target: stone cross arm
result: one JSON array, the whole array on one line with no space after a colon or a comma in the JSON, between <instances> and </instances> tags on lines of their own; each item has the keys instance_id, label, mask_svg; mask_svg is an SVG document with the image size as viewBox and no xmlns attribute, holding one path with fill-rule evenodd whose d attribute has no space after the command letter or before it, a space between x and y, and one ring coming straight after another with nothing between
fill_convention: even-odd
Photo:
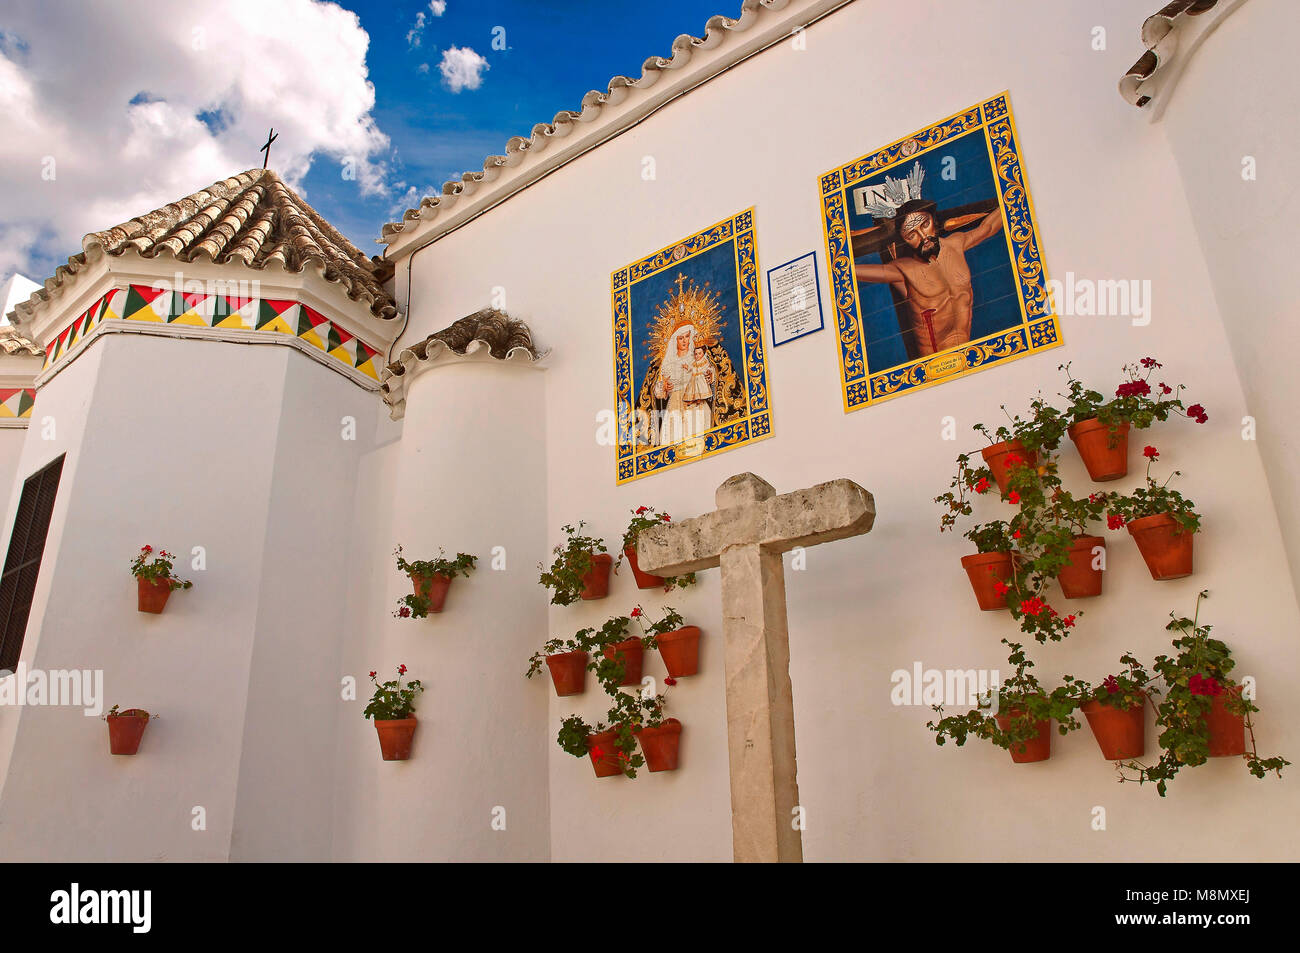
<instances>
[{"instance_id":1,"label":"stone cross arm","mask_svg":"<svg viewBox=\"0 0 1300 953\"><path fill-rule=\"evenodd\" d=\"M876 512L871 493L849 479L839 479L780 495L767 482L749 472L732 477L720 486L716 494L717 510L688 520L650 528L639 535L637 555L641 570L669 577L719 566L722 551L735 545L756 545L769 552L783 553L797 546L808 546L863 534L871 530Z\"/></svg>"}]
</instances>

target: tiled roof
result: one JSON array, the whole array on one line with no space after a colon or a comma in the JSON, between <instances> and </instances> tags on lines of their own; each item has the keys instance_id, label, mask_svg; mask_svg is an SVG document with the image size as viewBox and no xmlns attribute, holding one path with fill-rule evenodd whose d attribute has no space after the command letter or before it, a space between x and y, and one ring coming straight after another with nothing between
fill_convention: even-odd
<instances>
[{"instance_id":1,"label":"tiled roof","mask_svg":"<svg viewBox=\"0 0 1300 953\"><path fill-rule=\"evenodd\" d=\"M704 37L682 34L672 43L672 54L668 57L653 56L643 61L641 77L635 79L620 75L611 78L604 93L593 89L583 97L580 111L562 110L548 123L535 124L528 137L516 136L506 142L505 155L494 155L486 158L481 172L465 172L460 179L444 182L440 196L423 197L418 207L406 210L400 221L383 225L378 243L389 244L416 222L431 220L463 194L481 183L493 182L504 168L517 166L532 154L544 152L551 140L568 136L578 123L587 124L599 120L606 106L622 106L632 96L646 97L665 72L681 70L689 64L696 51L716 49L737 35L747 32L788 6L790 0L743 0L739 17L713 16L706 22ZM829 6L843 5L849 0L839 0Z\"/></svg>"},{"instance_id":2,"label":"tiled roof","mask_svg":"<svg viewBox=\"0 0 1300 953\"><path fill-rule=\"evenodd\" d=\"M131 250L148 259L168 253L180 262L211 261L217 264L237 263L259 270L277 263L295 274L313 262L322 267L326 279L339 284L350 299L365 301L375 316L388 319L397 315L395 303L381 283L392 266L378 259L370 260L281 180L274 171L257 168L241 173L118 226L86 235L82 241L83 252L70 258L30 299L14 308L22 316L69 277L85 268L88 255L105 254L118 257Z\"/></svg>"},{"instance_id":3,"label":"tiled roof","mask_svg":"<svg viewBox=\"0 0 1300 953\"><path fill-rule=\"evenodd\" d=\"M44 351L38 345L24 337L12 325L0 326L0 348L7 354L20 354L43 355Z\"/></svg>"},{"instance_id":4,"label":"tiled roof","mask_svg":"<svg viewBox=\"0 0 1300 953\"><path fill-rule=\"evenodd\" d=\"M1125 99L1137 107L1146 106L1152 98L1142 88L1160 69L1167 68L1179 50L1178 27L1187 19L1209 12L1219 4L1220 0L1173 0L1144 21L1141 32L1143 43L1148 49L1127 72L1120 82L1120 90Z\"/></svg>"}]
</instances>

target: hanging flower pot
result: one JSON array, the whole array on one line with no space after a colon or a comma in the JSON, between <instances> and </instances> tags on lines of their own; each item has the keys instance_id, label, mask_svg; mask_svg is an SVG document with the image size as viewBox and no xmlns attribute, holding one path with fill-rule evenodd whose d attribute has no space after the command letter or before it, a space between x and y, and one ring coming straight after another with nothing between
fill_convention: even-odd
<instances>
[{"instance_id":1,"label":"hanging flower pot","mask_svg":"<svg viewBox=\"0 0 1300 953\"><path fill-rule=\"evenodd\" d=\"M1210 710L1204 715L1209 732L1209 757L1225 757L1240 756L1246 753L1245 724L1244 715L1230 712L1226 709L1224 704L1227 694L1214 695ZM1239 692L1240 688L1233 688L1232 691Z\"/></svg>"},{"instance_id":2,"label":"hanging flower pot","mask_svg":"<svg viewBox=\"0 0 1300 953\"><path fill-rule=\"evenodd\" d=\"M172 590L171 580L167 578L160 579L139 577L137 581L138 591L138 611L147 613L160 614L164 609Z\"/></svg>"},{"instance_id":3,"label":"hanging flower pot","mask_svg":"<svg viewBox=\"0 0 1300 953\"><path fill-rule=\"evenodd\" d=\"M412 714L405 718L399 719L373 719L379 740L383 761L402 761L409 760L413 737L417 726L417 717Z\"/></svg>"},{"instance_id":4,"label":"hanging flower pot","mask_svg":"<svg viewBox=\"0 0 1300 953\"><path fill-rule=\"evenodd\" d=\"M1010 440L987 447L981 451L984 460L992 473L1000 491L1004 494L1008 491L1009 468L1006 462L1008 455L1014 454L1030 466L1037 465L1037 452L1026 452L1020 440Z\"/></svg>"},{"instance_id":5,"label":"hanging flower pot","mask_svg":"<svg viewBox=\"0 0 1300 953\"><path fill-rule=\"evenodd\" d=\"M690 676L699 673L699 642L701 631L698 626L685 626L676 630L658 635L656 639L657 645L669 676L674 678Z\"/></svg>"},{"instance_id":6,"label":"hanging flower pot","mask_svg":"<svg viewBox=\"0 0 1300 953\"><path fill-rule=\"evenodd\" d=\"M603 650L605 657L613 660L617 654L621 655L624 665L624 679L618 683L622 686L639 685L642 676L643 662L643 643L639 637L636 637L605 646Z\"/></svg>"},{"instance_id":7,"label":"hanging flower pot","mask_svg":"<svg viewBox=\"0 0 1300 953\"><path fill-rule=\"evenodd\" d=\"M1194 533L1187 531L1169 514L1159 514L1130 520L1126 525L1145 561L1154 580L1164 580L1180 578L1191 575L1193 571L1193 545Z\"/></svg>"},{"instance_id":8,"label":"hanging flower pot","mask_svg":"<svg viewBox=\"0 0 1300 953\"><path fill-rule=\"evenodd\" d=\"M557 696L566 696L580 694L584 691L588 658L588 654L582 650L548 655L545 659L553 681Z\"/></svg>"},{"instance_id":9,"label":"hanging flower pot","mask_svg":"<svg viewBox=\"0 0 1300 953\"><path fill-rule=\"evenodd\" d=\"M642 728L635 732L641 747L649 771L654 772L677 769L682 725L676 718L668 718L659 726Z\"/></svg>"},{"instance_id":10,"label":"hanging flower pot","mask_svg":"<svg viewBox=\"0 0 1300 953\"><path fill-rule=\"evenodd\" d=\"M581 593L581 598L585 600L593 600L606 597L608 593L610 572L614 558L606 553L592 555L590 570L584 574L582 581L584 587Z\"/></svg>"},{"instance_id":11,"label":"hanging flower pot","mask_svg":"<svg viewBox=\"0 0 1300 953\"><path fill-rule=\"evenodd\" d=\"M1083 705L1082 710L1105 759L1111 761L1121 761L1141 758L1145 753L1145 707L1141 702L1124 709L1093 699Z\"/></svg>"},{"instance_id":12,"label":"hanging flower pot","mask_svg":"<svg viewBox=\"0 0 1300 953\"><path fill-rule=\"evenodd\" d=\"M414 587L414 592L417 597L428 601L428 612L439 613L443 611L448 591L454 577L443 575L420 575L412 574L410 577Z\"/></svg>"},{"instance_id":13,"label":"hanging flower pot","mask_svg":"<svg viewBox=\"0 0 1300 953\"><path fill-rule=\"evenodd\" d=\"M1051 747L1051 730L1050 719L1036 721L1036 735L1026 741L1013 743L1009 750L1014 763L1032 763L1049 759ZM1013 718L1024 713L1013 711L1006 714L999 714L995 716L1000 728L1005 732L1009 727Z\"/></svg>"},{"instance_id":14,"label":"hanging flower pot","mask_svg":"<svg viewBox=\"0 0 1300 953\"><path fill-rule=\"evenodd\" d=\"M628 560L638 587L643 590L661 588L665 585L664 577L646 573L640 570L635 547L624 548L624 554Z\"/></svg>"},{"instance_id":15,"label":"hanging flower pot","mask_svg":"<svg viewBox=\"0 0 1300 953\"><path fill-rule=\"evenodd\" d=\"M607 731L589 735L588 740L588 753L596 775L599 778L615 776L623 773L619 761L619 750L615 745L618 735L617 731Z\"/></svg>"},{"instance_id":16,"label":"hanging flower pot","mask_svg":"<svg viewBox=\"0 0 1300 953\"><path fill-rule=\"evenodd\" d=\"M967 554L961 558L961 563L967 574L981 610L987 611L1007 608L1005 598L997 592L996 583L1007 584L1014 574L1011 552Z\"/></svg>"},{"instance_id":17,"label":"hanging flower pot","mask_svg":"<svg viewBox=\"0 0 1300 953\"><path fill-rule=\"evenodd\" d=\"M1105 540L1101 536L1075 536L1069 552L1069 563L1061 569L1058 579L1063 595L1068 598L1082 598L1099 596L1102 592L1103 572L1101 568L1094 568L1094 549L1099 546L1105 549Z\"/></svg>"},{"instance_id":18,"label":"hanging flower pot","mask_svg":"<svg viewBox=\"0 0 1300 953\"><path fill-rule=\"evenodd\" d=\"M136 755L143 735L151 716L147 711L133 708L118 712L116 706L105 715L108 727L111 755Z\"/></svg>"},{"instance_id":19,"label":"hanging flower pot","mask_svg":"<svg viewBox=\"0 0 1300 953\"><path fill-rule=\"evenodd\" d=\"M1126 421L1120 424L1113 433L1109 425L1101 422L1098 418L1090 418L1071 425L1067 432L1075 445L1091 479L1096 482L1104 482L1122 478L1128 474L1128 438L1130 423Z\"/></svg>"}]
</instances>

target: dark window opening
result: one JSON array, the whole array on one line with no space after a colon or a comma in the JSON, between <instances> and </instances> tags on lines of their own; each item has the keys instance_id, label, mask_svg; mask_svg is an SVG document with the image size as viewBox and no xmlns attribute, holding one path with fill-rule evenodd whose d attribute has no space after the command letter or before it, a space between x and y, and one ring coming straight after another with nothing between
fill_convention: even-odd
<instances>
[{"instance_id":1,"label":"dark window opening","mask_svg":"<svg viewBox=\"0 0 1300 953\"><path fill-rule=\"evenodd\" d=\"M14 671L20 656L64 459L62 455L26 480L18 506L3 572L0 578L0 670Z\"/></svg>"}]
</instances>

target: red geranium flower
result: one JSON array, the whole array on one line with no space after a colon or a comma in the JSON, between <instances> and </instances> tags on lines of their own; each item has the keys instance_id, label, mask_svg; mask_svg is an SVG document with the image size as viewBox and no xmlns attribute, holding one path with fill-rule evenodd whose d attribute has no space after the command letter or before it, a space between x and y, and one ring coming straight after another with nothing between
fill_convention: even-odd
<instances>
[{"instance_id":1,"label":"red geranium flower","mask_svg":"<svg viewBox=\"0 0 1300 953\"><path fill-rule=\"evenodd\" d=\"M1162 382L1159 384L1162 394L1167 394L1172 393L1172 388Z\"/></svg>"},{"instance_id":2,"label":"red geranium flower","mask_svg":"<svg viewBox=\"0 0 1300 953\"><path fill-rule=\"evenodd\" d=\"M642 611L639 606L630 611L630 618L638 618L642 615Z\"/></svg>"},{"instance_id":3,"label":"red geranium flower","mask_svg":"<svg viewBox=\"0 0 1300 953\"><path fill-rule=\"evenodd\" d=\"M1021 530L1015 530L1012 535L1014 539L1021 539Z\"/></svg>"},{"instance_id":4,"label":"red geranium flower","mask_svg":"<svg viewBox=\"0 0 1300 953\"><path fill-rule=\"evenodd\" d=\"M1007 467L1010 468L1024 463L1024 459L1015 453L1008 453L1005 458L1004 462Z\"/></svg>"},{"instance_id":5,"label":"red geranium flower","mask_svg":"<svg viewBox=\"0 0 1300 953\"><path fill-rule=\"evenodd\" d=\"M1117 678L1113 675L1110 675L1104 680L1103 685L1107 691L1112 694L1117 694L1120 690Z\"/></svg>"},{"instance_id":6,"label":"red geranium flower","mask_svg":"<svg viewBox=\"0 0 1300 953\"><path fill-rule=\"evenodd\" d=\"M665 676L664 683L669 686L673 686L677 684L677 680L671 676Z\"/></svg>"},{"instance_id":7,"label":"red geranium flower","mask_svg":"<svg viewBox=\"0 0 1300 953\"><path fill-rule=\"evenodd\" d=\"M592 755L598 758L602 756L603 752L599 747L591 747L590 751Z\"/></svg>"},{"instance_id":8,"label":"red geranium flower","mask_svg":"<svg viewBox=\"0 0 1300 953\"><path fill-rule=\"evenodd\" d=\"M1223 688L1216 679L1203 676L1198 673L1189 678L1189 689L1193 695L1210 696L1223 694Z\"/></svg>"},{"instance_id":9,"label":"red geranium flower","mask_svg":"<svg viewBox=\"0 0 1300 953\"><path fill-rule=\"evenodd\" d=\"M1075 626L1075 617L1074 613L1064 617L1062 620L1063 625L1068 628Z\"/></svg>"},{"instance_id":10,"label":"red geranium flower","mask_svg":"<svg viewBox=\"0 0 1300 953\"><path fill-rule=\"evenodd\" d=\"M1123 527L1125 524L1124 518L1119 515L1112 514L1107 516L1107 525L1110 530L1117 530Z\"/></svg>"},{"instance_id":11,"label":"red geranium flower","mask_svg":"<svg viewBox=\"0 0 1300 953\"><path fill-rule=\"evenodd\" d=\"M1208 420L1208 416L1205 411L1202 405L1198 404L1194 404L1187 408L1187 412L1189 417L1197 420L1198 423L1204 423Z\"/></svg>"},{"instance_id":12,"label":"red geranium flower","mask_svg":"<svg viewBox=\"0 0 1300 953\"><path fill-rule=\"evenodd\" d=\"M985 478L981 478L973 487L974 491L981 494L986 492L989 488L989 481Z\"/></svg>"},{"instance_id":13,"label":"red geranium flower","mask_svg":"<svg viewBox=\"0 0 1300 953\"><path fill-rule=\"evenodd\" d=\"M150 545L143 546L141 551L147 553L152 552L152 546Z\"/></svg>"},{"instance_id":14,"label":"red geranium flower","mask_svg":"<svg viewBox=\"0 0 1300 953\"><path fill-rule=\"evenodd\" d=\"M644 514L649 508L645 506L640 506L635 512L639 515Z\"/></svg>"},{"instance_id":15,"label":"red geranium flower","mask_svg":"<svg viewBox=\"0 0 1300 953\"><path fill-rule=\"evenodd\" d=\"M662 517L662 521L667 522L671 521L671 517L667 514L663 514Z\"/></svg>"},{"instance_id":16,"label":"red geranium flower","mask_svg":"<svg viewBox=\"0 0 1300 953\"><path fill-rule=\"evenodd\" d=\"M1027 615L1037 616L1044 609L1045 605L1040 598L1035 597L1022 601L1020 609L1023 613Z\"/></svg>"},{"instance_id":17,"label":"red geranium flower","mask_svg":"<svg viewBox=\"0 0 1300 953\"><path fill-rule=\"evenodd\" d=\"M407 618L411 615L411 611L409 607L404 606L399 609L399 616L403 618Z\"/></svg>"},{"instance_id":18,"label":"red geranium flower","mask_svg":"<svg viewBox=\"0 0 1300 953\"><path fill-rule=\"evenodd\" d=\"M1011 490L1008 496L1008 501L1012 504L1018 504L1020 500L1020 497L1017 491Z\"/></svg>"},{"instance_id":19,"label":"red geranium flower","mask_svg":"<svg viewBox=\"0 0 1300 953\"><path fill-rule=\"evenodd\" d=\"M1150 459L1154 459L1159 456L1159 452L1154 446L1146 445L1143 450L1143 455Z\"/></svg>"},{"instance_id":20,"label":"red geranium flower","mask_svg":"<svg viewBox=\"0 0 1300 953\"><path fill-rule=\"evenodd\" d=\"M1141 365L1149 369L1162 367L1162 365L1154 359L1149 357L1141 359Z\"/></svg>"},{"instance_id":21,"label":"red geranium flower","mask_svg":"<svg viewBox=\"0 0 1300 953\"><path fill-rule=\"evenodd\" d=\"M371 671L368 676L372 678L376 677L377 673L376 671Z\"/></svg>"},{"instance_id":22,"label":"red geranium flower","mask_svg":"<svg viewBox=\"0 0 1300 953\"><path fill-rule=\"evenodd\" d=\"M995 578L993 585L994 590L997 595L1004 596L1010 591L1010 586L1001 580Z\"/></svg>"},{"instance_id":23,"label":"red geranium flower","mask_svg":"<svg viewBox=\"0 0 1300 953\"><path fill-rule=\"evenodd\" d=\"M404 675L407 671L407 667L404 664L400 665L398 670L400 675Z\"/></svg>"}]
</instances>

